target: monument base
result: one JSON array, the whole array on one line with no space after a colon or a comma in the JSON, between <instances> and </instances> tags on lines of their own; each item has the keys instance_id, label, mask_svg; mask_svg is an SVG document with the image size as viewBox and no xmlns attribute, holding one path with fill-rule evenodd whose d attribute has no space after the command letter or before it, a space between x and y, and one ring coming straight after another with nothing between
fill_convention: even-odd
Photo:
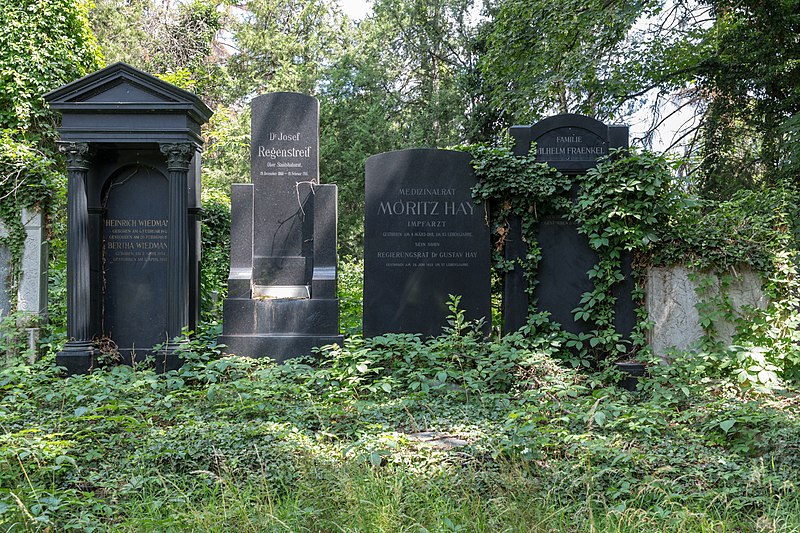
<instances>
[{"instance_id":1,"label":"monument base","mask_svg":"<svg viewBox=\"0 0 800 533\"><path fill-rule=\"evenodd\" d=\"M151 358L153 363L153 367L159 374L171 370L177 370L182 366L183 362L176 352L183 347L183 343L177 343L170 341L159 350L147 349L149 350L130 348L119 348L116 350L122 363L129 366L145 364L147 358Z\"/></svg>"},{"instance_id":2,"label":"monument base","mask_svg":"<svg viewBox=\"0 0 800 533\"><path fill-rule=\"evenodd\" d=\"M229 298L224 300L223 309L223 318L224 330L218 341L226 346L225 353L251 357L270 357L279 362L294 357L312 354L313 348L336 343L342 346L344 337L338 334L338 299L289 299L283 298L259 299Z\"/></svg>"},{"instance_id":3,"label":"monument base","mask_svg":"<svg viewBox=\"0 0 800 533\"><path fill-rule=\"evenodd\" d=\"M224 353L256 358L269 357L279 363L295 357L313 354L313 349L332 344L343 345L344 335L329 335L325 336L292 334L239 334L237 335L222 335L218 337L219 343L225 344Z\"/></svg>"},{"instance_id":4,"label":"monument base","mask_svg":"<svg viewBox=\"0 0 800 533\"><path fill-rule=\"evenodd\" d=\"M185 341L176 341L177 338L171 340L165 344L164 348L154 353L155 359L155 365L157 373L167 372L171 370L177 370L183 365L183 361L180 357L178 352L184 348L185 348Z\"/></svg>"},{"instance_id":5,"label":"monument base","mask_svg":"<svg viewBox=\"0 0 800 533\"><path fill-rule=\"evenodd\" d=\"M68 341L62 350L56 356L56 365L62 367L66 368L66 375L82 374L86 374L95 366L96 358L99 353L93 341Z\"/></svg>"}]
</instances>

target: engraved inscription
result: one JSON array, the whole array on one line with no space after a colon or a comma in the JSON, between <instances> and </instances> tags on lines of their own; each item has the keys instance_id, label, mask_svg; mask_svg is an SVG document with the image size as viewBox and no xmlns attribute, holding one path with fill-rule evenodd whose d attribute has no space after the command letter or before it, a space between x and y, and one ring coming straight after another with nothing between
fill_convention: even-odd
<instances>
[{"instance_id":1,"label":"engraved inscription","mask_svg":"<svg viewBox=\"0 0 800 533\"><path fill-rule=\"evenodd\" d=\"M267 146L258 145L256 155L260 159L266 159L260 164L267 170L260 170L258 175L280 177L284 176L298 178L309 178L307 165L303 160L309 160L313 155L311 145L303 146L303 140L300 132L282 132L269 132L267 136L268 141L276 144Z\"/></svg>"},{"instance_id":2,"label":"engraved inscription","mask_svg":"<svg viewBox=\"0 0 800 533\"><path fill-rule=\"evenodd\" d=\"M537 145L536 152L538 161L594 161L598 158L608 154L608 145L595 135L578 128L561 128L547 133L536 140Z\"/></svg>"},{"instance_id":3,"label":"engraved inscription","mask_svg":"<svg viewBox=\"0 0 800 533\"><path fill-rule=\"evenodd\" d=\"M376 155L366 161L365 187L366 191L364 261L364 312L363 329L365 337L391 332L419 333L425 336L438 335L447 324L447 302L451 295L459 295L461 307L471 321L491 316L490 297L490 243L486 206L473 201L472 189L477 181L470 167L470 156L466 153L431 149L410 149ZM484 328L487 334L489 325L485 321Z\"/></svg>"},{"instance_id":4,"label":"engraved inscription","mask_svg":"<svg viewBox=\"0 0 800 533\"><path fill-rule=\"evenodd\" d=\"M104 238L105 258L107 263L124 262L166 262L168 249L168 219L118 219L110 218L104 220Z\"/></svg>"},{"instance_id":5,"label":"engraved inscription","mask_svg":"<svg viewBox=\"0 0 800 533\"><path fill-rule=\"evenodd\" d=\"M374 213L385 220L386 224L404 231L385 231L380 234L387 242L383 250L377 251L375 257L386 267L432 268L436 269L470 267L470 260L478 257L477 242L472 242L473 233L469 231L447 231L448 227L456 229L464 225L464 219L477 216L476 206L470 198L458 198L458 193L468 195L469 191L458 191L454 188L399 188L394 198L379 201Z\"/></svg>"}]
</instances>

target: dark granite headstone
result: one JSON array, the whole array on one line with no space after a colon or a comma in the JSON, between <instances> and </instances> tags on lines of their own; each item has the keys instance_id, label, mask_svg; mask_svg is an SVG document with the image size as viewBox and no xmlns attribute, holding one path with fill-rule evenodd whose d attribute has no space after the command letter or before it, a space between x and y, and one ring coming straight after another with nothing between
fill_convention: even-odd
<instances>
[{"instance_id":1,"label":"dark granite headstone","mask_svg":"<svg viewBox=\"0 0 800 533\"><path fill-rule=\"evenodd\" d=\"M123 168L110 179L104 195L102 224L103 292L103 330L117 345L128 362L135 357L141 359L154 345L168 341L166 319L168 240L169 210L167 177L155 168L137 166Z\"/></svg>"},{"instance_id":2,"label":"dark granite headstone","mask_svg":"<svg viewBox=\"0 0 800 533\"><path fill-rule=\"evenodd\" d=\"M594 285L586 273L600 261L597 253L591 248L585 235L579 233L576 224L557 216L543 218L537 225L537 241L541 248L542 256L539 262L536 277L538 281L534 293L537 309L551 312L551 320L560 324L564 330L574 333L586 333L596 328L591 322L575 321L572 311L578 307L582 294L594 290ZM628 338L636 322L635 309L631 296L634 286L631 274L631 257L626 252L622 259L622 269L625 279L612 288L612 295L617 297L615 317L615 329Z\"/></svg>"},{"instance_id":3,"label":"dark granite headstone","mask_svg":"<svg viewBox=\"0 0 800 533\"><path fill-rule=\"evenodd\" d=\"M266 287L309 286L313 236L313 211L309 204L313 184L319 184L318 160L319 144L319 104L315 98L295 93L272 93L257 97L252 103L251 168L254 191L253 219L256 227L265 230L259 232L260 238L253 241L254 285Z\"/></svg>"},{"instance_id":4,"label":"dark granite headstone","mask_svg":"<svg viewBox=\"0 0 800 533\"><path fill-rule=\"evenodd\" d=\"M344 341L338 330L338 309L336 267L337 190L335 185L319 183L318 159L319 147L319 103L312 97L295 93L271 93L255 98L252 103L251 170L253 184L235 184L232 190L231 267L228 283L229 293L223 305L223 334L220 338L228 353L256 357L270 357L279 361L292 357L310 354L313 348Z\"/></svg>"},{"instance_id":5,"label":"dark granite headstone","mask_svg":"<svg viewBox=\"0 0 800 533\"><path fill-rule=\"evenodd\" d=\"M537 284L534 294L537 310L551 312L551 320L560 324L567 332L580 333L595 329L592 323L574 320L573 309L577 308L584 293L593 290L594 286L587 273L599 260L595 251L591 249L587 237L579 233L578 226L559 214L542 219L536 226L537 239L542 253L537 272ZM527 155L532 143L536 142L536 160L547 163L567 175L581 174L594 167L598 158L609 154L609 148L628 147L628 128L623 126L608 126L592 118L573 114L565 114L547 118L532 126L514 126L509 130L515 141L514 154ZM504 282L504 326L506 332L516 331L525 323L528 311L527 284L519 268L508 274ZM617 298L615 321L616 330L628 337L635 325L635 308L631 296L633 285L630 256L626 253L621 261L625 280L614 287L613 292ZM509 260L527 256L528 246L521 238L519 220L513 220L506 242L505 257Z\"/></svg>"},{"instance_id":6,"label":"dark granite headstone","mask_svg":"<svg viewBox=\"0 0 800 533\"><path fill-rule=\"evenodd\" d=\"M471 190L476 183L468 153L429 149L413 149L380 154L370 157L366 163L365 264L363 329L365 336L405 332L434 336L441 333L448 314L446 303L450 295L459 295L468 320L486 318L486 333L491 325L490 290L490 248L486 209L472 201Z\"/></svg>"}]
</instances>

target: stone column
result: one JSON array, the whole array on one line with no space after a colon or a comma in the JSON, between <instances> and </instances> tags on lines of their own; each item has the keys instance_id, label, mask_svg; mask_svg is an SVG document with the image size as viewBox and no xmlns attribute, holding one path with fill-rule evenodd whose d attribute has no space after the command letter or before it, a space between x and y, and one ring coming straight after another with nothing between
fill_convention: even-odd
<instances>
[{"instance_id":1,"label":"stone column","mask_svg":"<svg viewBox=\"0 0 800 533\"><path fill-rule=\"evenodd\" d=\"M190 162L195 152L195 147L190 143L166 143L160 145L160 150L167 158L167 166L169 173L169 211L167 279L168 283L167 308L167 332L170 340L180 335L182 328L188 325L189 311L189 260L188 237L188 199L187 178Z\"/></svg>"},{"instance_id":2,"label":"stone column","mask_svg":"<svg viewBox=\"0 0 800 533\"><path fill-rule=\"evenodd\" d=\"M68 340L63 349L57 356L57 365L66 366L70 374L87 372L91 367L96 350L91 339L94 335L91 326L91 307L89 232L89 223L86 182L90 155L88 143L60 142L59 149L66 157L68 174L68 222L67 245L67 334Z\"/></svg>"}]
</instances>

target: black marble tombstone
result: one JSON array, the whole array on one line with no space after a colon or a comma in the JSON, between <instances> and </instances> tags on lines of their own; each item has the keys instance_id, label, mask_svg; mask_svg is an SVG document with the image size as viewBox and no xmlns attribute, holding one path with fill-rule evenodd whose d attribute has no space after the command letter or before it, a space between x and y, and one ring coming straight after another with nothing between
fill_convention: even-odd
<instances>
[{"instance_id":1,"label":"black marble tombstone","mask_svg":"<svg viewBox=\"0 0 800 533\"><path fill-rule=\"evenodd\" d=\"M574 320L572 310L578 306L582 295L593 289L593 284L586 273L599 261L596 251L592 250L585 235L578 233L577 226L559 214L541 219L536 229L538 242L542 251L537 273L537 284L534 293L537 309L551 312L551 319L572 333L588 332L593 329L591 324ZM536 160L550 164L566 175L580 174L595 166L597 159L608 154L610 148L628 147L628 128L624 126L609 126L589 117L572 114L563 114L547 118L531 126L513 126L509 131L515 140L514 154L527 155L532 143L536 143ZM528 310L527 284L520 269L515 269L506 275L504 282L503 315L505 332L515 331L525 324ZM630 256L625 256L622 265L625 280L613 288L616 301L615 328L627 338L635 325L635 308L631 297L632 285ZM506 239L505 258L510 261L525 256L529 250L521 237L520 220L510 220L510 230Z\"/></svg>"},{"instance_id":2,"label":"black marble tombstone","mask_svg":"<svg viewBox=\"0 0 800 533\"><path fill-rule=\"evenodd\" d=\"M60 149L67 161L68 179L67 292L67 319L68 341L55 360L70 373L86 372L94 363L100 338L105 346L114 346L127 363L146 357L157 343L165 346L155 357L160 370L175 368L180 364L173 339L181 334L182 328L194 328L199 314L200 200L200 126L210 118L212 112L194 95L120 62L61 87L44 96L52 108L62 112Z\"/></svg>"},{"instance_id":3,"label":"black marble tombstone","mask_svg":"<svg viewBox=\"0 0 800 533\"><path fill-rule=\"evenodd\" d=\"M336 232L337 226L337 188L333 184L319 184L319 103L314 97L293 93L271 93L255 98L252 103L251 166L252 184L235 184L232 189L231 267L228 283L229 293L223 304L223 333L219 339L229 353L254 357L270 357L280 362L291 357L310 354L314 347L343 342L338 323Z\"/></svg>"},{"instance_id":4,"label":"black marble tombstone","mask_svg":"<svg viewBox=\"0 0 800 533\"><path fill-rule=\"evenodd\" d=\"M450 295L459 295L467 320L485 318L485 334L491 326L490 287L490 247L486 208L473 202L470 191L476 182L467 153L432 149L411 149L375 155L367 159L365 183L366 197L364 253L365 257L363 330L366 337L389 333L418 333L428 336L438 335L447 324L447 301Z\"/></svg>"}]
</instances>

